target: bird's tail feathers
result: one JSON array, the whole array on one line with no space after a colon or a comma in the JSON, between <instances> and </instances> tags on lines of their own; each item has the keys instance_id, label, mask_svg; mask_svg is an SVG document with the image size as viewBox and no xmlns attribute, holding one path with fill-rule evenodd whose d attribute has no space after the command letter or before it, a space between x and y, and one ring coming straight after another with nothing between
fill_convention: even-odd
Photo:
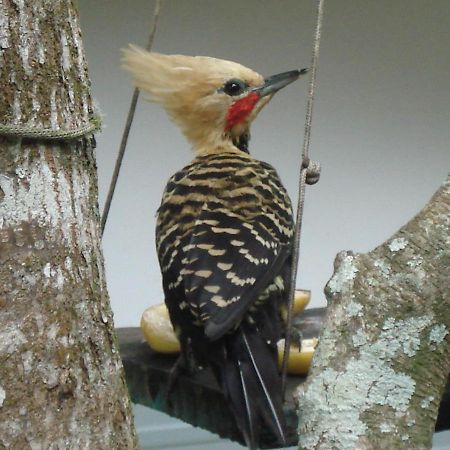
<instances>
[{"instance_id":1,"label":"bird's tail feathers","mask_svg":"<svg viewBox=\"0 0 450 450\"><path fill-rule=\"evenodd\" d=\"M255 449L259 439L259 431L264 423L284 446L285 442L285 421L282 406L281 389L277 366L277 361L272 348L253 330L247 330L241 325L240 329L229 338L229 342L232 347L228 354L232 359L227 361L222 378L225 392L229 399L238 425L250 450Z\"/></svg>"}]
</instances>

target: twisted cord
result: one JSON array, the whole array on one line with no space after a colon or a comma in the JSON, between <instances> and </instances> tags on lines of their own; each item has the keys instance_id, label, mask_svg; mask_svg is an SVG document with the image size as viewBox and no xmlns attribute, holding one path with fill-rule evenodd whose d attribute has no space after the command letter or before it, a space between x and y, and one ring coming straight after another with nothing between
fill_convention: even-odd
<instances>
[{"instance_id":1,"label":"twisted cord","mask_svg":"<svg viewBox=\"0 0 450 450\"><path fill-rule=\"evenodd\" d=\"M292 315L294 300L297 271L300 253L300 241L305 198L305 190L306 184L312 185L318 182L320 175L320 164L316 162L312 162L309 157L310 142L312 118L316 81L316 76L320 45L324 6L324 0L318 0L317 11L317 17L312 55L311 70L311 75L309 87L302 152L302 160L299 179L298 198L296 221L292 250L292 264L290 281L289 285L288 308L288 313L286 323L286 329L284 351L282 366L282 389L284 398L286 387L287 366L291 341Z\"/></svg>"},{"instance_id":2,"label":"twisted cord","mask_svg":"<svg viewBox=\"0 0 450 450\"><path fill-rule=\"evenodd\" d=\"M99 116L95 116L87 123L79 127L72 129L57 129L36 127L19 125L0 124L0 136L46 140L61 140L76 139L99 130L101 127L101 120Z\"/></svg>"},{"instance_id":3,"label":"twisted cord","mask_svg":"<svg viewBox=\"0 0 450 450\"><path fill-rule=\"evenodd\" d=\"M123 132L118 154L107 197L101 219L101 234L103 235L108 217L111 205L118 179L125 152L128 139L131 127L134 117L139 96L139 89L135 88L133 92L126 123ZM156 0L153 17L153 24L146 48L147 52L151 50L155 36L161 7L161 0Z\"/></svg>"}]
</instances>

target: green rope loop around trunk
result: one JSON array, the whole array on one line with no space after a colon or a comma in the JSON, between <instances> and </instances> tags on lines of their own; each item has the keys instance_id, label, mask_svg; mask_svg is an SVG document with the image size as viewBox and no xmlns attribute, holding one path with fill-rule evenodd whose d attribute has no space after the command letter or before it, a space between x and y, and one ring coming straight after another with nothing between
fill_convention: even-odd
<instances>
[{"instance_id":1,"label":"green rope loop around trunk","mask_svg":"<svg viewBox=\"0 0 450 450\"><path fill-rule=\"evenodd\" d=\"M0 137L12 137L45 140L63 140L76 139L100 130L101 126L101 120L99 116L93 116L88 123L79 127L72 129L57 129L32 126L5 124L0 124Z\"/></svg>"}]
</instances>

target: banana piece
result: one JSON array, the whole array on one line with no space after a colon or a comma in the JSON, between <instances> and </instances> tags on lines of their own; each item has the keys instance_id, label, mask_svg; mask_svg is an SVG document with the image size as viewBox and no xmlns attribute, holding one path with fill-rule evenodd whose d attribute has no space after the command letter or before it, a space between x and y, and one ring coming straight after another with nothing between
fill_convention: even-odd
<instances>
[{"instance_id":1,"label":"banana piece","mask_svg":"<svg viewBox=\"0 0 450 450\"><path fill-rule=\"evenodd\" d=\"M311 291L305 290L296 289L295 291L292 315L293 317L301 313L306 307L309 304L311 296ZM282 307L281 313L282 317L285 322L287 321L287 307Z\"/></svg>"},{"instance_id":2,"label":"banana piece","mask_svg":"<svg viewBox=\"0 0 450 450\"><path fill-rule=\"evenodd\" d=\"M315 349L318 343L317 337L312 339L303 339L302 341L301 350L298 346L292 345L290 346L287 370L288 374L304 375L308 374ZM281 368L283 360L285 339L283 339L277 342L278 350L278 359L279 367Z\"/></svg>"},{"instance_id":3,"label":"banana piece","mask_svg":"<svg viewBox=\"0 0 450 450\"><path fill-rule=\"evenodd\" d=\"M167 308L165 304L159 304L150 307L145 310L142 316L140 325L145 338L151 348L156 352L169 354L178 353L180 350L180 345L172 326L169 316Z\"/></svg>"}]
</instances>

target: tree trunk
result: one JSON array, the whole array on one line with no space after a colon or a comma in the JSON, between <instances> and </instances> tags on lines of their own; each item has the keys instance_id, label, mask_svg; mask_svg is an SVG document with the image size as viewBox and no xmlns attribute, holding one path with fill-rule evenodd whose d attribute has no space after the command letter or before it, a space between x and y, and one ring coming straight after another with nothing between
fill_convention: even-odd
<instances>
[{"instance_id":1,"label":"tree trunk","mask_svg":"<svg viewBox=\"0 0 450 450\"><path fill-rule=\"evenodd\" d=\"M336 260L334 274L327 286L328 310L312 370L304 387L299 392L299 449L430 449L439 405L450 369L450 176L421 212L386 242L367 254L340 253Z\"/></svg>"},{"instance_id":2,"label":"tree trunk","mask_svg":"<svg viewBox=\"0 0 450 450\"><path fill-rule=\"evenodd\" d=\"M0 449L137 449L131 409L118 349L105 281L99 230L96 169L92 138L54 142L0 136ZM0 0L0 79L2 90L0 101L0 123L59 129L80 127L92 118L90 87L76 10L72 1L54 0Z\"/></svg>"}]
</instances>

